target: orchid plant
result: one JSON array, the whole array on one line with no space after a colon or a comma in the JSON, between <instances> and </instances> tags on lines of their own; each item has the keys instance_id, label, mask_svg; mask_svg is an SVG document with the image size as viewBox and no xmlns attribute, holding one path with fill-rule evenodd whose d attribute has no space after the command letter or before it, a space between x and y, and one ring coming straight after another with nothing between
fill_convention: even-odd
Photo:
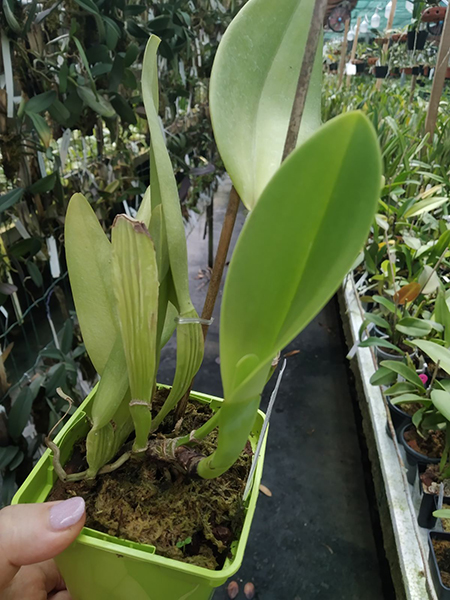
<instances>
[{"instance_id":1,"label":"orchid plant","mask_svg":"<svg viewBox=\"0 0 450 600\"><path fill-rule=\"evenodd\" d=\"M150 37L143 62L142 90L151 138L151 182L135 220L120 214L116 219L109 242L86 199L76 194L70 202L66 219L66 251L71 284L86 348L101 378L93 403L87 445L88 470L71 476L62 470L55 447L55 467L63 480L92 478L118 467L135 454L176 462L189 473L213 479L234 465L249 438L274 358L312 319L336 291L365 242L377 205L381 179L381 156L373 128L366 117L359 112L345 114L319 128L321 55L318 51L297 146L282 164L283 151L314 3L310 0L288 0L274 10L272 0L250 0L231 24L220 45L213 68L210 103L212 120L219 151L234 185L250 213L234 250L225 285L220 318L220 353L224 400L221 406L201 428L183 437L156 435L165 416L174 409L187 390L203 359L203 340L200 321L189 296L186 244L176 184L158 117L157 36ZM152 415L160 351L176 328L177 336L177 368L170 394L159 412ZM198 455L192 446L218 426L218 446L210 456ZM133 447L121 447L132 432Z\"/></svg>"}]
</instances>

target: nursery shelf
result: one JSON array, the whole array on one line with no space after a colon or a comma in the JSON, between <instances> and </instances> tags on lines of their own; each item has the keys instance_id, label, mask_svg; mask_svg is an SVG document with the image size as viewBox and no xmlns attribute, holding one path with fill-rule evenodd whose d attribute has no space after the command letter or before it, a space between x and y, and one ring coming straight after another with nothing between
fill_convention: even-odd
<instances>
[{"instance_id":1,"label":"nursery shelf","mask_svg":"<svg viewBox=\"0 0 450 600\"><path fill-rule=\"evenodd\" d=\"M418 500L418 484L414 487L408 484L404 462L403 448L389 434L387 424L390 417L380 388L369 383L371 377L377 368L376 358L372 348L357 348L351 362L356 376L358 392L372 467L381 520L385 550L390 565L397 598L405 598L409 600L437 600L428 564L429 552L427 538L428 530L419 527L417 520ZM355 351L359 330L363 322L362 311L353 277L349 275L344 283L340 295L340 299L347 339L350 347Z\"/></svg>"}]
</instances>

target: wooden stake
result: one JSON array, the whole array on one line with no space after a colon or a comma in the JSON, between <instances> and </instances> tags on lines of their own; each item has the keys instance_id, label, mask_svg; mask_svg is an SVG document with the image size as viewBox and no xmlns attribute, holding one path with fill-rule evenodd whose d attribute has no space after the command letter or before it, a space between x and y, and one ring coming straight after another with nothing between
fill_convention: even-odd
<instances>
[{"instance_id":1,"label":"wooden stake","mask_svg":"<svg viewBox=\"0 0 450 600\"><path fill-rule=\"evenodd\" d=\"M345 25L344 36L341 51L338 76L338 90L340 89L342 84L347 52L348 34L350 22L350 18L345 21Z\"/></svg>"},{"instance_id":2,"label":"wooden stake","mask_svg":"<svg viewBox=\"0 0 450 600\"><path fill-rule=\"evenodd\" d=\"M446 12L443 29L441 36L438 54L428 109L425 125L425 132L430 134L430 140L434 133L439 105L445 82L446 73L449 61L450 39L450 9L448 8Z\"/></svg>"},{"instance_id":3,"label":"wooden stake","mask_svg":"<svg viewBox=\"0 0 450 600\"><path fill-rule=\"evenodd\" d=\"M328 0L316 0L304 53L293 106L282 160L284 161L296 147L303 113L312 72L314 64L319 40L328 4Z\"/></svg>"},{"instance_id":4,"label":"wooden stake","mask_svg":"<svg viewBox=\"0 0 450 600\"><path fill-rule=\"evenodd\" d=\"M409 100L409 104L411 104L413 102L417 79L417 75L413 75L412 77L410 95Z\"/></svg>"},{"instance_id":5,"label":"wooden stake","mask_svg":"<svg viewBox=\"0 0 450 600\"><path fill-rule=\"evenodd\" d=\"M385 32L385 36L388 41L383 45L382 54L386 55L389 45L389 41L392 34L391 32L395 15L397 3L397 0L392 0L392 4ZM376 86L377 90L381 90L383 79L377 79Z\"/></svg>"},{"instance_id":6,"label":"wooden stake","mask_svg":"<svg viewBox=\"0 0 450 600\"><path fill-rule=\"evenodd\" d=\"M356 56L356 52L359 34L361 19L360 15L359 17L358 15L357 22L355 31L355 35L351 52L350 63L354 64L353 63L353 62ZM346 87L350 86L351 76L347 75L346 82Z\"/></svg>"}]
</instances>

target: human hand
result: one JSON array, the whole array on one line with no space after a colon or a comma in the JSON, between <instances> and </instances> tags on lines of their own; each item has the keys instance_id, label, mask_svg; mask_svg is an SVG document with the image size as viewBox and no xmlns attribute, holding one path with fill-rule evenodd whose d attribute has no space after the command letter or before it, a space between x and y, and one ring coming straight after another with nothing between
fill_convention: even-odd
<instances>
[{"instance_id":1,"label":"human hand","mask_svg":"<svg viewBox=\"0 0 450 600\"><path fill-rule=\"evenodd\" d=\"M10 506L0 511L0 600L70 600L70 596L55 564L51 559L59 554L75 540L85 523L85 504L82 498L76 497L62 502Z\"/></svg>"}]
</instances>

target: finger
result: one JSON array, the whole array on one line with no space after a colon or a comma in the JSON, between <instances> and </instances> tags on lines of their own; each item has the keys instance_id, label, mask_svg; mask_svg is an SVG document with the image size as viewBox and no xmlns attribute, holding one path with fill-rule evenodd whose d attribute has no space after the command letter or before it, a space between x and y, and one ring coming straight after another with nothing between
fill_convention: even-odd
<instances>
[{"instance_id":1,"label":"finger","mask_svg":"<svg viewBox=\"0 0 450 600\"><path fill-rule=\"evenodd\" d=\"M76 497L62 502L10 506L0 511L0 592L10 582L21 566L33 564L48 560L59 554L73 542L80 532L85 523L85 507L83 498Z\"/></svg>"},{"instance_id":2,"label":"finger","mask_svg":"<svg viewBox=\"0 0 450 600\"><path fill-rule=\"evenodd\" d=\"M58 592L57 594L49 596L48 599L49 600L72 600L70 595L68 591L61 591L63 592Z\"/></svg>"},{"instance_id":3,"label":"finger","mask_svg":"<svg viewBox=\"0 0 450 600\"><path fill-rule=\"evenodd\" d=\"M65 583L54 561L52 559L38 564L21 568L19 572L19 576L28 569L34 568L39 570L44 581L47 594L66 590Z\"/></svg>"}]
</instances>

